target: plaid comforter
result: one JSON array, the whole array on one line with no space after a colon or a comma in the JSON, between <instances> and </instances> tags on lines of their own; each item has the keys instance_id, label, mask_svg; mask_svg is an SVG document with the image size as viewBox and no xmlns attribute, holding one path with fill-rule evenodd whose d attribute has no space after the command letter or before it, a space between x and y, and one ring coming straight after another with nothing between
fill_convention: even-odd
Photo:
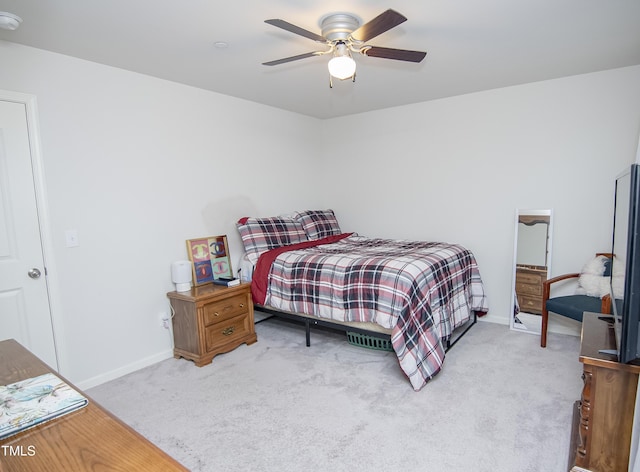
<instances>
[{"instance_id":1,"label":"plaid comforter","mask_svg":"<svg viewBox=\"0 0 640 472\"><path fill-rule=\"evenodd\" d=\"M488 305L479 271L473 254L462 246L446 243L375 239L354 235L342 235L317 241L291 245L270 251L260 256L254 274L252 289L256 303L291 312L297 312L342 321L373 322L392 330L392 343L402 369L408 377L414 390L419 390L440 370L444 360L443 339L447 339L454 329L468 321L473 315L473 311L488 312Z\"/></svg>"}]
</instances>

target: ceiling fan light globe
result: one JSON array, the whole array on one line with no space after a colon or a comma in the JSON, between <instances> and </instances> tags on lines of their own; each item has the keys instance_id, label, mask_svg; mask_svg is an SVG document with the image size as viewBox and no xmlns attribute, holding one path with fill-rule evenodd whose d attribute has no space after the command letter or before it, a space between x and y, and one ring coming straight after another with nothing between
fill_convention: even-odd
<instances>
[{"instance_id":1,"label":"ceiling fan light globe","mask_svg":"<svg viewBox=\"0 0 640 472\"><path fill-rule=\"evenodd\" d=\"M346 56L340 56L338 57L333 57L328 63L328 67L330 75L338 79L342 80L350 78L354 76L356 69L356 64L352 57Z\"/></svg>"}]
</instances>

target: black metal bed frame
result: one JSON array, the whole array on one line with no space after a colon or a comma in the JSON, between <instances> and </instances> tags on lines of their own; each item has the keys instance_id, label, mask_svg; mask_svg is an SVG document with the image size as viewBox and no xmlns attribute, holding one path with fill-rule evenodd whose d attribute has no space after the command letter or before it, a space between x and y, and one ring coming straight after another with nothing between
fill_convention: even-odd
<instances>
[{"instance_id":1,"label":"black metal bed frame","mask_svg":"<svg viewBox=\"0 0 640 472\"><path fill-rule=\"evenodd\" d=\"M269 320L275 317L299 323L305 324L306 346L310 348L311 325L343 332L353 332L385 340L390 342L391 335L385 333L368 330L363 328L350 326L334 322L330 320L321 318L313 318L279 310L254 303L254 309L263 313L269 314L269 317L256 321L256 324ZM471 319L453 332L463 329L452 341L453 334L446 339L446 343L445 352L448 352L477 322L477 313L475 310Z\"/></svg>"}]
</instances>

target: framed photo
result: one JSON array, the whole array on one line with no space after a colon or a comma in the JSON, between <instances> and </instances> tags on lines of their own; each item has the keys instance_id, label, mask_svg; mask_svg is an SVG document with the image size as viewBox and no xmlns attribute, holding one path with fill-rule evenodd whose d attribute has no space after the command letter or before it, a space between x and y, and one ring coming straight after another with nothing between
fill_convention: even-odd
<instances>
[{"instance_id":1,"label":"framed photo","mask_svg":"<svg viewBox=\"0 0 640 472\"><path fill-rule=\"evenodd\" d=\"M233 273L226 235L215 236L186 240L188 257L192 264L194 286L206 284L220 277L233 277Z\"/></svg>"}]
</instances>

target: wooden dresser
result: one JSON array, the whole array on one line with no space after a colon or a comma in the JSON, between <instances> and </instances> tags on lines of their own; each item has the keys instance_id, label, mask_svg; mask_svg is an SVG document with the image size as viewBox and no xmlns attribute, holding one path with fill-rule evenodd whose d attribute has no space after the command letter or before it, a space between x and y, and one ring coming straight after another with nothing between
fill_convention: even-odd
<instances>
[{"instance_id":1,"label":"wooden dresser","mask_svg":"<svg viewBox=\"0 0 640 472\"><path fill-rule=\"evenodd\" d=\"M0 441L0 471L6 472L106 471L187 471L184 467L139 434L89 398L89 403L86 407L32 427ZM54 371L15 340L0 341L0 385L6 385ZM57 373L56 374L76 390L81 391Z\"/></svg>"},{"instance_id":2,"label":"wooden dresser","mask_svg":"<svg viewBox=\"0 0 640 472\"><path fill-rule=\"evenodd\" d=\"M174 338L174 357L193 360L198 367L209 364L216 355L231 351L243 343L250 344L257 342L255 330L253 305L250 290L251 284L245 283L232 287L227 287L211 284L195 287L186 292L171 292L167 294L170 300L173 312L172 322Z\"/></svg>"},{"instance_id":3,"label":"wooden dresser","mask_svg":"<svg viewBox=\"0 0 640 472\"><path fill-rule=\"evenodd\" d=\"M538 314L542 314L543 288L543 283L547 277L547 269L543 267L529 266L522 266L518 265L516 268L516 286L515 288L519 305L521 311L529 313Z\"/></svg>"},{"instance_id":4,"label":"wooden dresser","mask_svg":"<svg viewBox=\"0 0 640 472\"><path fill-rule=\"evenodd\" d=\"M615 349L615 341L612 324L598 318L601 314L585 313L583 317L581 347L579 359L583 366L582 376L584 384L580 401L575 403L574 408L569 468L576 466L594 472L626 472L628 468L634 413L640 366L619 363L614 355L602 354L598 350L607 349Z\"/></svg>"}]
</instances>

